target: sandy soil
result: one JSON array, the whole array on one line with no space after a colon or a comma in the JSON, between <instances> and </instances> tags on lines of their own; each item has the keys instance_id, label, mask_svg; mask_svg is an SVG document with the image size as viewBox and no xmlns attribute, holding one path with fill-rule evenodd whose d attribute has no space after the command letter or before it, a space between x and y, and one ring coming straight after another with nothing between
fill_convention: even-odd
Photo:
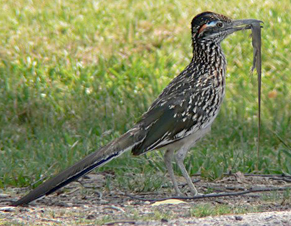
<instances>
[{"instance_id":1,"label":"sandy soil","mask_svg":"<svg viewBox=\"0 0 291 226\"><path fill-rule=\"evenodd\" d=\"M10 188L0 192L0 225L103 225L130 225L134 224L139 225L239 225L243 226L250 225L291 225L291 204L290 191L277 191L257 193L250 193L245 195L225 197L209 198L205 198L197 200L184 200L179 203L174 203L170 199L167 205L154 199L169 197L170 188L165 187L156 192L132 193L127 193L117 190L113 190L109 191L104 189L104 185L106 178L106 174L90 174L78 182L71 183L66 188L59 192L36 201L25 207L12 207L8 204L26 193L28 189ZM289 178L273 176L266 177L260 176L243 176L241 173L236 175L227 176L221 180L213 182L208 182L201 179L195 184L201 193L237 192L250 188L279 188L291 188ZM187 186L181 185L187 193ZM141 198L147 200L140 200L136 198ZM210 215L222 215L220 216L208 216Z\"/></svg>"}]
</instances>

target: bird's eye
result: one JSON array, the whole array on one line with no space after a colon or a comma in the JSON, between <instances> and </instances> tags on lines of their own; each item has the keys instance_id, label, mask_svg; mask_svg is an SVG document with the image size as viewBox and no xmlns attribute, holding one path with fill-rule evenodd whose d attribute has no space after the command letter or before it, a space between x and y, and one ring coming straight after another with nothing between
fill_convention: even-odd
<instances>
[{"instance_id":1,"label":"bird's eye","mask_svg":"<svg viewBox=\"0 0 291 226\"><path fill-rule=\"evenodd\" d=\"M219 21L211 21L201 26L198 31L199 34L203 32L205 29L210 28L216 28L214 27L222 28L224 26L223 22Z\"/></svg>"},{"instance_id":2,"label":"bird's eye","mask_svg":"<svg viewBox=\"0 0 291 226\"><path fill-rule=\"evenodd\" d=\"M223 27L223 23L221 22L217 22L216 25L217 27L222 28Z\"/></svg>"}]
</instances>

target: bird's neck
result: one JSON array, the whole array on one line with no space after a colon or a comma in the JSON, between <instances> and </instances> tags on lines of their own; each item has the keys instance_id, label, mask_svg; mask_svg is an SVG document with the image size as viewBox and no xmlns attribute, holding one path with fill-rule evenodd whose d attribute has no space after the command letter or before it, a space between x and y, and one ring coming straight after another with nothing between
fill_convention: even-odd
<instances>
[{"instance_id":1,"label":"bird's neck","mask_svg":"<svg viewBox=\"0 0 291 226\"><path fill-rule=\"evenodd\" d=\"M226 60L221 47L219 43L203 43L200 45L193 45L194 52L192 61L190 65L195 65L194 68L199 67L195 70L199 71L197 78L202 84L210 82L213 88L217 89L220 94L221 99L223 99L224 95L225 80L226 64Z\"/></svg>"},{"instance_id":2,"label":"bird's neck","mask_svg":"<svg viewBox=\"0 0 291 226\"><path fill-rule=\"evenodd\" d=\"M219 67L225 68L226 66L226 62L224 54L221 47L220 43L210 42L204 42L202 43L194 43L193 46L193 57L192 61L195 63L201 64L207 66L218 68Z\"/></svg>"}]
</instances>

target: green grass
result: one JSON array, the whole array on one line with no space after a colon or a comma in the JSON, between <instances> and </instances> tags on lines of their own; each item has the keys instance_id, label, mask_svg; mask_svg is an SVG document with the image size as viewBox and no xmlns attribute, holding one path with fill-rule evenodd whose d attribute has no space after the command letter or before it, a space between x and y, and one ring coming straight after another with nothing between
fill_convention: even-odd
<instances>
[{"instance_id":1,"label":"green grass","mask_svg":"<svg viewBox=\"0 0 291 226\"><path fill-rule=\"evenodd\" d=\"M201 204L194 207L189 210L189 213L191 217L198 217L198 218L210 216L216 216L230 214L244 214L250 212L257 212L259 211L257 207L246 207L240 206L236 207L232 207L228 205L224 204L213 205L209 204Z\"/></svg>"},{"instance_id":2,"label":"green grass","mask_svg":"<svg viewBox=\"0 0 291 226\"><path fill-rule=\"evenodd\" d=\"M122 218L126 221L125 219L137 221L168 221L173 219L184 218L201 218L209 216L218 216L230 214L244 214L250 212L260 212L259 207L255 206L233 206L225 204L214 204L206 203L208 204L199 203L192 207L187 210L185 209L184 213L176 213L171 209L171 205L168 205L156 207L152 207L151 211L147 211L142 213L138 209L134 208L130 209L131 208L126 208L126 212L124 213ZM116 221L121 217L119 216L111 215L109 216L105 216L100 219L95 221L94 223L100 225ZM175 208L179 208L182 206L178 206Z\"/></svg>"},{"instance_id":3,"label":"green grass","mask_svg":"<svg viewBox=\"0 0 291 226\"><path fill-rule=\"evenodd\" d=\"M205 10L210 10L231 16L236 19L249 18L264 20L263 39L262 130L260 159L256 159L257 115L256 75L251 76L250 71L252 64L252 50L249 32L236 33L222 43L228 61L226 98L219 116L212 128L212 133L203 140L186 160L187 169L192 173L201 172L208 179L218 178L229 169L233 171L253 172L257 163L261 173L291 173L290 149L291 143L291 75L290 50L291 40L290 15L291 5L288 0L283 0L278 4L272 0L244 1L225 1L219 4L215 1L179 1L175 0L141 1L124 0L120 1L76 1L7 0L1 1L0 64L0 187L13 186L27 186L42 177L53 175L124 132L132 126L164 87L188 64L191 57L190 21L194 15ZM119 179L128 173L165 172L160 152L152 152L145 157L129 158L129 152L99 170L114 170ZM285 146L277 137L284 141Z\"/></svg>"}]
</instances>

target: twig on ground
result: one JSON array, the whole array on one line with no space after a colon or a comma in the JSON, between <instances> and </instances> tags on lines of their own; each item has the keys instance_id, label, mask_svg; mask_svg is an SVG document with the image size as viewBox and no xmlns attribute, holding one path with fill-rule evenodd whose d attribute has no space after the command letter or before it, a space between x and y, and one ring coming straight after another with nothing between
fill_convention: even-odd
<instances>
[{"instance_id":1,"label":"twig on ground","mask_svg":"<svg viewBox=\"0 0 291 226\"><path fill-rule=\"evenodd\" d=\"M291 187L274 187L270 188L251 188L244 191L238 192L228 192L211 194L199 195L191 197L186 196L178 197L180 196L175 196L164 198L157 199L147 198L143 198L126 194L125 196L135 199L143 201L150 201L154 202L159 201L163 201L169 199L174 199L189 200L193 200L207 198L225 197L230 196L238 196L247 194L252 193L262 192L277 191L283 191L290 190L291 188Z\"/></svg>"},{"instance_id":2,"label":"twig on ground","mask_svg":"<svg viewBox=\"0 0 291 226\"><path fill-rule=\"evenodd\" d=\"M283 173L281 174L244 174L244 176L252 176L267 177L282 177L291 178L291 176L287 174Z\"/></svg>"},{"instance_id":3,"label":"twig on ground","mask_svg":"<svg viewBox=\"0 0 291 226\"><path fill-rule=\"evenodd\" d=\"M201 187L208 189L212 189L219 192L219 191L222 192L226 190L236 190L245 191L246 189L245 187L241 187L235 186L237 187L231 186L220 186L214 187L207 185Z\"/></svg>"},{"instance_id":4,"label":"twig on ground","mask_svg":"<svg viewBox=\"0 0 291 226\"><path fill-rule=\"evenodd\" d=\"M278 178L274 177L273 179L272 177L269 179L276 180L282 180L286 182L289 182L290 184L291 180L291 179L285 178Z\"/></svg>"},{"instance_id":5,"label":"twig on ground","mask_svg":"<svg viewBox=\"0 0 291 226\"><path fill-rule=\"evenodd\" d=\"M122 208L118 207L111 205L113 206L104 207L104 209L111 209L119 211L123 213L125 213L125 212Z\"/></svg>"},{"instance_id":6,"label":"twig on ground","mask_svg":"<svg viewBox=\"0 0 291 226\"><path fill-rule=\"evenodd\" d=\"M102 225L107 225L122 224L126 224L124 223L131 224L135 224L136 222L132 220L122 220L118 221L114 221L105 223Z\"/></svg>"},{"instance_id":7,"label":"twig on ground","mask_svg":"<svg viewBox=\"0 0 291 226\"><path fill-rule=\"evenodd\" d=\"M247 173L242 175L246 176L250 176L265 177L281 177L290 178L291 180L291 176L287 174L284 173L280 174L254 174L250 173L250 174ZM235 176L235 173L229 172L225 173L222 174L225 176ZM192 176L201 176L201 173L195 173L197 174L192 174Z\"/></svg>"}]
</instances>

